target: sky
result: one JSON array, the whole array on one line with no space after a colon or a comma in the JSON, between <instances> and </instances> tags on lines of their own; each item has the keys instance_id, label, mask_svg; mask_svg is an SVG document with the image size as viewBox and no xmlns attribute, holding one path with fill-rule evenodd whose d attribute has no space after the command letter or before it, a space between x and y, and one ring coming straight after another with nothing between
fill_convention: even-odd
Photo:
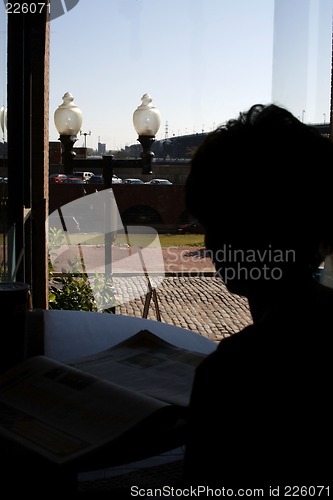
<instances>
[{"instance_id":1,"label":"sky","mask_svg":"<svg viewBox=\"0 0 333 500\"><path fill-rule=\"evenodd\" d=\"M79 136L76 145L96 149L98 142L105 143L107 149L120 149L137 142L137 135L133 126L132 116L144 93L149 93L161 115L161 125L156 138L161 139L168 137L209 131L257 103L267 103L273 100L289 109L302 120L314 123L329 119L333 0L78 0L73 8L50 22L50 114L49 135L51 141L57 141L59 136L54 124L54 112L62 102L62 97L67 91L73 94L75 104L81 109L83 117L82 134L91 134ZM61 0L65 7L70 1Z\"/></svg>"},{"instance_id":2,"label":"sky","mask_svg":"<svg viewBox=\"0 0 333 500\"><path fill-rule=\"evenodd\" d=\"M74 9L51 22L50 112L52 119L54 111L62 102L63 93L70 91L83 114L82 133L92 132L86 138L88 147L97 147L98 138L110 149L118 149L137 142L137 135L131 118L144 93L150 94L161 115L161 125L156 139L210 130L240 110L258 101L269 101L271 94L273 23L274 2L270 0L81 0ZM51 119L50 126L50 140L58 140L58 135ZM75 144L83 145L84 135Z\"/></svg>"}]
</instances>

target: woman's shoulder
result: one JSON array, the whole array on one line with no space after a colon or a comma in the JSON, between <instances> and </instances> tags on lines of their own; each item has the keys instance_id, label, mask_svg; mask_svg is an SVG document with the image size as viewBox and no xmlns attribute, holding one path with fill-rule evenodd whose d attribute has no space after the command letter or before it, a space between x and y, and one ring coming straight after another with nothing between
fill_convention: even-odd
<instances>
[{"instance_id":1,"label":"woman's shoulder","mask_svg":"<svg viewBox=\"0 0 333 500\"><path fill-rule=\"evenodd\" d=\"M217 349L217 354L229 356L233 353L242 354L270 352L274 351L279 352L287 348L292 350L313 348L318 344L322 348L329 341L333 327L333 288L318 284L307 294L295 294L294 300L282 307L269 314L261 321L256 322L222 340Z\"/></svg>"},{"instance_id":2,"label":"woman's shoulder","mask_svg":"<svg viewBox=\"0 0 333 500\"><path fill-rule=\"evenodd\" d=\"M220 342L216 351L216 356L223 356L232 360L233 354L238 357L242 355L243 352L246 357L250 351L258 350L258 346L261 346L267 327L263 327L262 325L253 323L245 327L241 330L226 337Z\"/></svg>"}]
</instances>

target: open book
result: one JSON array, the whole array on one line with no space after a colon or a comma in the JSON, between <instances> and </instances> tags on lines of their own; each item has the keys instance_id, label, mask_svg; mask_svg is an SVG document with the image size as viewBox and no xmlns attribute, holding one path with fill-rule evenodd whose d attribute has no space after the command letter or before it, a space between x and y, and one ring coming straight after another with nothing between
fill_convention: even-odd
<instances>
[{"instance_id":1,"label":"open book","mask_svg":"<svg viewBox=\"0 0 333 500\"><path fill-rule=\"evenodd\" d=\"M178 419L184 418L190 395L196 366L204 359L206 355L173 346L147 330L142 330L127 340L95 355L79 359L69 365L58 362L45 356L35 356L14 367L0 376L0 434L16 441L56 463L63 464L107 445L133 431L144 432L155 426L159 428L174 426Z\"/></svg>"}]
</instances>

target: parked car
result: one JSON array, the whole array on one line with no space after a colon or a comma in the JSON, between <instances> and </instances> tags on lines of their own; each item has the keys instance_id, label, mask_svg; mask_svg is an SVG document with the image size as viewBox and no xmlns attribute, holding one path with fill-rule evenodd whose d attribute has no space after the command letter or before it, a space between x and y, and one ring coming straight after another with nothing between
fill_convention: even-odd
<instances>
[{"instance_id":1,"label":"parked car","mask_svg":"<svg viewBox=\"0 0 333 500\"><path fill-rule=\"evenodd\" d=\"M102 175L94 175L90 177L87 182L89 184L102 184L104 183L104 179Z\"/></svg>"},{"instance_id":2,"label":"parked car","mask_svg":"<svg viewBox=\"0 0 333 500\"><path fill-rule=\"evenodd\" d=\"M163 179L155 178L148 181L147 180L146 184L159 185L172 185L172 182L170 180L166 179Z\"/></svg>"},{"instance_id":3,"label":"parked car","mask_svg":"<svg viewBox=\"0 0 333 500\"><path fill-rule=\"evenodd\" d=\"M85 184L85 182L82 178L78 177L75 177L67 176L67 178L62 181L63 184L67 183L76 184Z\"/></svg>"},{"instance_id":4,"label":"parked car","mask_svg":"<svg viewBox=\"0 0 333 500\"><path fill-rule=\"evenodd\" d=\"M67 175L59 173L55 173L50 175L49 176L49 182L56 183L60 183L64 181L67 177Z\"/></svg>"},{"instance_id":5,"label":"parked car","mask_svg":"<svg viewBox=\"0 0 333 500\"><path fill-rule=\"evenodd\" d=\"M137 178L125 178L127 179L123 179L122 183L125 184L144 184L144 183L141 179Z\"/></svg>"},{"instance_id":6,"label":"parked car","mask_svg":"<svg viewBox=\"0 0 333 500\"><path fill-rule=\"evenodd\" d=\"M192 222L186 223L178 227L178 232L182 234L204 234L204 232L205 232L203 227L198 221L194 220Z\"/></svg>"},{"instance_id":7,"label":"parked car","mask_svg":"<svg viewBox=\"0 0 333 500\"><path fill-rule=\"evenodd\" d=\"M73 176L82 178L86 183L94 174L92 173L94 172L85 171L78 171L73 173Z\"/></svg>"},{"instance_id":8,"label":"parked car","mask_svg":"<svg viewBox=\"0 0 333 500\"><path fill-rule=\"evenodd\" d=\"M112 183L115 184L119 184L123 183L123 180L119 177L114 174L113 173L112 179Z\"/></svg>"}]
</instances>

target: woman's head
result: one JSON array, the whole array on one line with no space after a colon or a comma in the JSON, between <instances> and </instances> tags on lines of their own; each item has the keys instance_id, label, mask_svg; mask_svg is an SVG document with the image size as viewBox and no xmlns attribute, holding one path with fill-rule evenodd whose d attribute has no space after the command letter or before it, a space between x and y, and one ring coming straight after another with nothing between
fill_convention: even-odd
<instances>
[{"instance_id":1,"label":"woman's head","mask_svg":"<svg viewBox=\"0 0 333 500\"><path fill-rule=\"evenodd\" d=\"M207 136L192 158L191 169L186 185L186 200L188 211L200 221L206 229L207 247L216 250L228 245L232 252L242 248L260 259L264 255L268 258L269 250L284 252L288 250L295 252L295 262L288 262L288 268L292 265L306 266L314 268L319 265L318 249L320 245L329 248L333 248L333 231L330 214L333 180L333 145L330 140L320 135L316 129L302 123L285 109L275 105L255 105L236 119L231 120Z\"/></svg>"}]
</instances>

